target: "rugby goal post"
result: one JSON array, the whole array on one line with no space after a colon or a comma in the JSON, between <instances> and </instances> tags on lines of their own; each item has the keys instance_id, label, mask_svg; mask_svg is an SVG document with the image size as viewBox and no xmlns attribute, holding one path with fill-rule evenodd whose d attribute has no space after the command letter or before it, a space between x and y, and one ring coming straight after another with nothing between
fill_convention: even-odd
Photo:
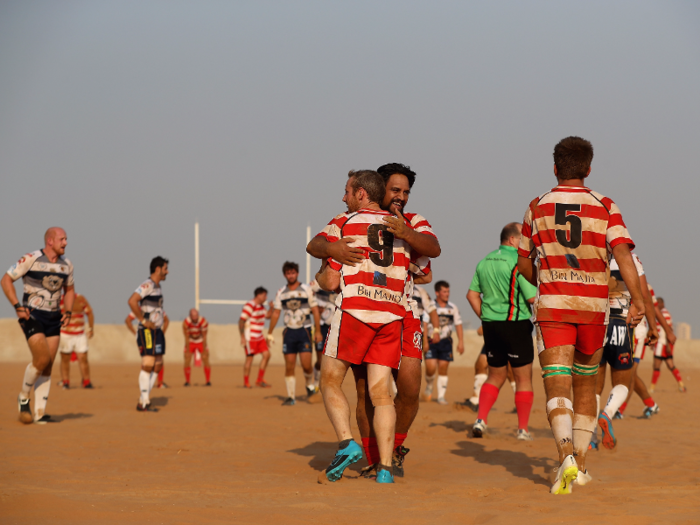
<instances>
[{"instance_id":1,"label":"rugby goal post","mask_svg":"<svg viewBox=\"0 0 700 525\"><path fill-rule=\"evenodd\" d=\"M226 305L242 305L247 304L248 300L209 299L200 299L200 265L199 228L199 223L195 222L194 234L195 254L195 307L199 312L201 304ZM307 252L306 257L306 283L310 283L310 256ZM307 245L310 241L311 231L310 225L307 225L306 233Z\"/></svg>"}]
</instances>

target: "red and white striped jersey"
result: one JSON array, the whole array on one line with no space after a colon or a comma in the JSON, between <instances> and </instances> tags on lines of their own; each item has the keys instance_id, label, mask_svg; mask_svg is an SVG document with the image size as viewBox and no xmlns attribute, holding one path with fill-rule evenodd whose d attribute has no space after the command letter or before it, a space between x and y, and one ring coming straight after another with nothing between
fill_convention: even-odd
<instances>
[{"instance_id":1,"label":"red and white striped jersey","mask_svg":"<svg viewBox=\"0 0 700 525\"><path fill-rule=\"evenodd\" d=\"M619 208L612 200L585 187L559 186L531 201L524 218L518 255L534 259L538 257L538 293L534 308L536 321L545 322L549 321L581 324L607 325L609 309L608 297L609 263L612 250L616 245L624 243L634 246L622 218Z\"/></svg>"},{"instance_id":2,"label":"red and white striped jersey","mask_svg":"<svg viewBox=\"0 0 700 525\"><path fill-rule=\"evenodd\" d=\"M661 308L661 312L667 323L670 328L673 329L673 323L672 318L669 312L666 308ZM658 321L657 322L657 328L660 334L663 329Z\"/></svg>"},{"instance_id":3,"label":"red and white striped jersey","mask_svg":"<svg viewBox=\"0 0 700 525\"><path fill-rule=\"evenodd\" d=\"M258 304L251 300L244 305L240 318L245 321L245 325L244 336L247 341L258 341L264 339L263 332L267 311L263 305Z\"/></svg>"},{"instance_id":4,"label":"red and white striped jersey","mask_svg":"<svg viewBox=\"0 0 700 525\"><path fill-rule=\"evenodd\" d=\"M89 308L81 298L76 294L75 298L70 323L66 326L62 326L60 332L67 335L79 335L84 333L85 329L85 315L89 310ZM65 313L64 296L62 296L60 300L60 304L61 314ZM82 309L80 307L82 302Z\"/></svg>"},{"instance_id":5,"label":"red and white striped jersey","mask_svg":"<svg viewBox=\"0 0 700 525\"><path fill-rule=\"evenodd\" d=\"M405 289L408 305L408 311L416 319L421 319L424 308L417 304L417 296L414 290L414 275L427 275L431 270L431 265L430 258L424 256L418 252L412 251L410 264ZM437 238L429 222L422 216L416 213L406 213L402 215L410 222L410 225L416 232L433 236Z\"/></svg>"},{"instance_id":6,"label":"red and white striped jersey","mask_svg":"<svg viewBox=\"0 0 700 525\"><path fill-rule=\"evenodd\" d=\"M657 298L656 298L654 290L650 283L647 281L648 290L649 290L651 297L653 305L656 307L658 304Z\"/></svg>"},{"instance_id":7,"label":"red and white striped jersey","mask_svg":"<svg viewBox=\"0 0 700 525\"><path fill-rule=\"evenodd\" d=\"M190 342L199 342L203 341L203 336L207 333L208 329L208 321L203 317L201 315L196 323L188 316L183 322L183 326L187 332L188 336Z\"/></svg>"},{"instance_id":8,"label":"red and white striped jersey","mask_svg":"<svg viewBox=\"0 0 700 525\"><path fill-rule=\"evenodd\" d=\"M383 219L393 214L380 210L361 209L356 212L349 212L338 215L318 234L330 242L334 242L341 238L353 238L352 247L364 249L366 260L353 267L341 264L331 259L327 260L331 268L341 272L341 292L336 303L339 308L362 322L373 325L383 325L406 317L408 305L405 291L411 259L411 248L405 241L396 238L388 230Z\"/></svg>"}]
</instances>

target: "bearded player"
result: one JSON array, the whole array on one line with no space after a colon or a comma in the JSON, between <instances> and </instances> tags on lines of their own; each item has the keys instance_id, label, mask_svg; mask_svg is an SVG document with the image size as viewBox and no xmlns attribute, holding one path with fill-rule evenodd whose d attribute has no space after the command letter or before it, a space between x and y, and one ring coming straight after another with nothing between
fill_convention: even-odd
<instances>
[{"instance_id":1,"label":"bearded player","mask_svg":"<svg viewBox=\"0 0 700 525\"><path fill-rule=\"evenodd\" d=\"M185 340L184 355L184 372L186 381L184 386L190 386L191 370L191 364L192 356L198 351L203 362L205 378L205 386L211 386L210 378L211 376L211 371L209 359L210 354L207 343L208 323L204 317L199 315L199 312L194 308L190 310L189 315L183 322L183 331Z\"/></svg>"},{"instance_id":2,"label":"bearded player","mask_svg":"<svg viewBox=\"0 0 700 525\"><path fill-rule=\"evenodd\" d=\"M410 272L406 285L406 294L409 299L407 314L403 323L403 338L401 367L395 375L397 394L394 401L397 415L393 459L394 474L401 478L404 474L403 463L408 449L402 445L418 412L421 379L422 341L416 341L416 333L422 340L422 312L418 305L418 299L413 292L414 280ZM427 283L433 278L429 270L429 262L418 256L437 257L441 252L440 245L428 221L419 214L404 212L416 175L409 167L398 163L384 164L377 170L385 182L385 195L381 208L390 211L397 217L385 217L384 222L396 238L403 240L411 247L415 270L422 265L420 271L429 275L420 277L420 282ZM374 415L373 406L367 388L367 375L366 366L352 366L356 384L358 403L356 410L356 419L369 465L364 473L366 478L376 477L376 467L380 460L376 437L371 423ZM329 257L351 267L363 262L365 256L363 249L352 246L353 242L350 237L332 238L319 234L307 245L307 252L320 260ZM436 312L431 309L430 316L434 323L438 322ZM409 221L410 227L404 222Z\"/></svg>"},{"instance_id":3,"label":"bearded player","mask_svg":"<svg viewBox=\"0 0 700 525\"><path fill-rule=\"evenodd\" d=\"M26 254L3 275L0 284L5 295L14 308L20 325L25 335L32 357L32 362L27 366L18 400L19 419L24 424L35 423L44 424L51 419L45 412L49 393L52 367L58 349L61 327L69 325L74 299L73 264L63 257L67 244L67 234L62 228L52 227L47 230L44 236L45 248ZM17 298L14 283L19 277L23 279L24 292L21 305ZM35 394L34 416L30 408L30 394L33 386ZM61 315L60 300L63 291L66 311Z\"/></svg>"},{"instance_id":4,"label":"bearded player","mask_svg":"<svg viewBox=\"0 0 700 525\"><path fill-rule=\"evenodd\" d=\"M137 336L138 321L135 328L133 322L137 321L137 317L130 311L125 320L125 324L129 331L135 336ZM163 363L159 372L158 371L155 387L158 388L169 388L167 384L164 381L164 363ZM163 322L162 331L165 335L169 326L170 321L167 314L163 309ZM195 357L195 366L199 366L197 362Z\"/></svg>"},{"instance_id":5,"label":"bearded player","mask_svg":"<svg viewBox=\"0 0 700 525\"><path fill-rule=\"evenodd\" d=\"M637 272L630 251L634 245L627 231L619 209L613 201L585 187L584 182L590 173L594 147L589 142L578 137L567 137L554 147L554 173L559 185L531 202L525 214L519 248L518 269L532 284L539 287L535 305L538 349L547 400L546 410L559 455L559 465L551 494L569 494L574 481L582 485L592 480L585 467L586 454L596 425L596 374L603 350L608 314L608 295L609 257L611 253L619 265L621 275L628 287L632 301L630 308L631 324L636 325L643 317L645 309ZM573 386L573 404L570 396Z\"/></svg>"}]
</instances>

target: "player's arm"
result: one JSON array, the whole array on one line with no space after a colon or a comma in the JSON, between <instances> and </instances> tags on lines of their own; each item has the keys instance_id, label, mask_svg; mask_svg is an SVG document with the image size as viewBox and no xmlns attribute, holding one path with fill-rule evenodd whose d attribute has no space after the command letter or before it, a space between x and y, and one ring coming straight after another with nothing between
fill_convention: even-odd
<instances>
[{"instance_id":1,"label":"player's arm","mask_svg":"<svg viewBox=\"0 0 700 525\"><path fill-rule=\"evenodd\" d=\"M629 245L626 243L619 243L613 247L612 252L619 267L622 278L627 287L632 299L632 303L629 310L631 326L637 326L644 316L646 311L639 278L637 268L632 257Z\"/></svg>"},{"instance_id":2,"label":"player's arm","mask_svg":"<svg viewBox=\"0 0 700 525\"><path fill-rule=\"evenodd\" d=\"M675 345L676 339L677 339L674 332L672 328L668 323L665 317L657 305L653 308L659 323L664 331L666 335L667 340L670 345Z\"/></svg>"},{"instance_id":3,"label":"player's arm","mask_svg":"<svg viewBox=\"0 0 700 525\"><path fill-rule=\"evenodd\" d=\"M640 286L644 300L646 316L648 328L647 339L645 344L654 345L658 342L659 336L656 324L655 310L652 297L648 285L645 274L641 276L639 276Z\"/></svg>"},{"instance_id":4,"label":"player's arm","mask_svg":"<svg viewBox=\"0 0 700 525\"><path fill-rule=\"evenodd\" d=\"M318 306L311 307L312 314L314 318L314 342L318 343L323 341L323 337L321 332L320 321L320 314Z\"/></svg>"},{"instance_id":5,"label":"player's arm","mask_svg":"<svg viewBox=\"0 0 700 525\"><path fill-rule=\"evenodd\" d=\"M441 253L441 249L438 239L434 236L429 234L417 232L407 224L400 211L394 210L396 217L385 217L383 220L388 227L388 231L394 234L395 238L403 240L408 243L412 249L429 258L437 258Z\"/></svg>"},{"instance_id":6,"label":"player's arm","mask_svg":"<svg viewBox=\"0 0 700 525\"><path fill-rule=\"evenodd\" d=\"M184 347L186 351L189 347L189 342L190 344L189 338L189 334L187 325L186 321L183 321L182 326L184 338Z\"/></svg>"},{"instance_id":7,"label":"player's arm","mask_svg":"<svg viewBox=\"0 0 700 525\"><path fill-rule=\"evenodd\" d=\"M482 303L481 295L480 293L470 289L467 294L466 297L470 305L477 316L477 317L481 318L482 313L481 309Z\"/></svg>"},{"instance_id":8,"label":"player's arm","mask_svg":"<svg viewBox=\"0 0 700 525\"><path fill-rule=\"evenodd\" d=\"M202 340L203 348L204 350L208 350L208 344L207 340L208 336L208 324L205 324L202 329L201 334L202 332Z\"/></svg>"},{"instance_id":9,"label":"player's arm","mask_svg":"<svg viewBox=\"0 0 700 525\"><path fill-rule=\"evenodd\" d=\"M240 319L239 317L238 325L240 337L240 343L242 347L246 347L245 332L245 327L246 321L247 320L242 317Z\"/></svg>"},{"instance_id":10,"label":"player's arm","mask_svg":"<svg viewBox=\"0 0 700 525\"><path fill-rule=\"evenodd\" d=\"M86 315L88 319L88 323L89 333L88 338L92 338L94 334L94 314L92 309L89 303L85 297L83 297L84 304L83 311L85 315Z\"/></svg>"},{"instance_id":11,"label":"player's arm","mask_svg":"<svg viewBox=\"0 0 700 525\"><path fill-rule=\"evenodd\" d=\"M364 250L360 248L354 248L349 245L355 241L351 238L342 238L334 242L330 242L321 235L317 235L308 243L306 251L315 258L324 260L330 257L342 264L353 266L360 263L366 258Z\"/></svg>"},{"instance_id":12,"label":"player's arm","mask_svg":"<svg viewBox=\"0 0 700 525\"><path fill-rule=\"evenodd\" d=\"M75 301L75 293L73 285L68 285L64 287L64 300L65 312L63 313L61 322L64 327L68 325L70 322L72 314L74 299Z\"/></svg>"},{"instance_id":13,"label":"player's arm","mask_svg":"<svg viewBox=\"0 0 700 525\"><path fill-rule=\"evenodd\" d=\"M415 275L413 276L414 284L428 284L432 282L433 278L432 270L426 274L419 276Z\"/></svg>"},{"instance_id":14,"label":"player's arm","mask_svg":"<svg viewBox=\"0 0 700 525\"><path fill-rule=\"evenodd\" d=\"M458 339L457 352L461 355L463 354L465 349L464 345L463 330L463 325L461 324L455 327Z\"/></svg>"},{"instance_id":15,"label":"player's arm","mask_svg":"<svg viewBox=\"0 0 700 525\"><path fill-rule=\"evenodd\" d=\"M150 321L145 320L144 316L140 309L139 304L141 297L138 293L134 292L130 297L128 301L128 304L137 321L146 328L150 329L154 329L155 325Z\"/></svg>"},{"instance_id":16,"label":"player's arm","mask_svg":"<svg viewBox=\"0 0 700 525\"><path fill-rule=\"evenodd\" d=\"M340 288L341 280L341 275L340 271L333 269L328 263L328 259L323 259L321 267L315 277L316 281L321 289L331 292L334 292Z\"/></svg>"},{"instance_id":17,"label":"player's arm","mask_svg":"<svg viewBox=\"0 0 700 525\"><path fill-rule=\"evenodd\" d=\"M18 302L13 279L6 272L0 280L0 285L2 288L5 295L10 303L14 308L19 319L29 319L30 316L29 311Z\"/></svg>"},{"instance_id":18,"label":"player's arm","mask_svg":"<svg viewBox=\"0 0 700 525\"><path fill-rule=\"evenodd\" d=\"M163 322L162 331L165 335L166 330L167 331L170 321L168 316L164 312L163 317L164 317Z\"/></svg>"},{"instance_id":19,"label":"player's arm","mask_svg":"<svg viewBox=\"0 0 700 525\"><path fill-rule=\"evenodd\" d=\"M518 270L521 275L529 282L535 287L538 285L537 280L537 273L535 267L535 260L528 257L524 257L520 254L518 257Z\"/></svg>"},{"instance_id":20,"label":"player's arm","mask_svg":"<svg viewBox=\"0 0 700 525\"><path fill-rule=\"evenodd\" d=\"M135 335L136 334L136 330L133 326L132 320L130 316L132 315L130 314L126 316L125 323L130 332Z\"/></svg>"}]
</instances>

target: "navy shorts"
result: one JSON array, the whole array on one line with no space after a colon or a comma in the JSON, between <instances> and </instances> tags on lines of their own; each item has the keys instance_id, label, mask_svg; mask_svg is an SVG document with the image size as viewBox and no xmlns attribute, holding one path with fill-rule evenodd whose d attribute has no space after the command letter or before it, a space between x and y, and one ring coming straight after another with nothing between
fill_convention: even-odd
<instances>
[{"instance_id":1,"label":"navy shorts","mask_svg":"<svg viewBox=\"0 0 700 525\"><path fill-rule=\"evenodd\" d=\"M453 342L451 338L446 338L441 340L436 344L430 342L429 349L425 353L425 359L436 359L444 361L453 361Z\"/></svg>"},{"instance_id":2,"label":"navy shorts","mask_svg":"<svg viewBox=\"0 0 700 525\"><path fill-rule=\"evenodd\" d=\"M165 354L165 348L166 348L164 335L161 329L150 330L139 326L137 334L137 342L139 350L141 356L161 356Z\"/></svg>"},{"instance_id":3,"label":"navy shorts","mask_svg":"<svg viewBox=\"0 0 700 525\"><path fill-rule=\"evenodd\" d=\"M283 334L283 354L293 354L307 352L311 352L312 345L311 342L310 330L305 328L294 329L286 328Z\"/></svg>"},{"instance_id":4,"label":"navy shorts","mask_svg":"<svg viewBox=\"0 0 700 525\"><path fill-rule=\"evenodd\" d=\"M62 315L60 311L53 312L49 312L38 310L32 310L29 320L19 319L18 321L27 339L36 334L40 333L48 337L60 336L61 322Z\"/></svg>"},{"instance_id":5,"label":"navy shorts","mask_svg":"<svg viewBox=\"0 0 700 525\"><path fill-rule=\"evenodd\" d=\"M324 324L323 324L319 327L321 328L322 340L321 342L316 343L316 348L317 352L323 352L325 341L327 337L330 327L330 325Z\"/></svg>"},{"instance_id":6,"label":"navy shorts","mask_svg":"<svg viewBox=\"0 0 700 525\"><path fill-rule=\"evenodd\" d=\"M632 330L626 323L626 319L624 318L611 315L607 329L603 355L600 362L600 365L610 364L611 367L618 370L626 370L631 369L633 365Z\"/></svg>"}]
</instances>

